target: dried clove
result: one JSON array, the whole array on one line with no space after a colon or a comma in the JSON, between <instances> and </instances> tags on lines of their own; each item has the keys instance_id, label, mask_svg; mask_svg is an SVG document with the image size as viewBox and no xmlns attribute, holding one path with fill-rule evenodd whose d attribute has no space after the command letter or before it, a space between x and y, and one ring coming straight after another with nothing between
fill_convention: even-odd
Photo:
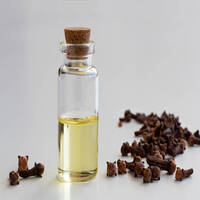
<instances>
[{"instance_id":1,"label":"dried clove","mask_svg":"<svg viewBox=\"0 0 200 200\"><path fill-rule=\"evenodd\" d=\"M128 156L130 153L133 158L133 162L122 161L118 160L117 164L119 173L125 173L126 169L128 169L136 175L134 176L143 176L144 182L151 182L154 180L160 180L160 170L164 170L168 172L168 174L172 174L176 171L178 177L177 179L188 177L191 172L191 169L185 171L178 168L176 169L176 164L173 157L175 157L179 154L182 154L186 148L186 141L190 146L194 146L195 144L200 145L200 135L198 129L193 135L188 129L182 127L178 117L173 114L168 114L164 111L159 117L157 114L151 113L147 115L140 113L133 114L130 110L126 110L123 117L119 119L118 127L121 127L125 121L127 123L132 121L132 119L136 121L142 125L140 129L135 132L135 136L143 137L138 141L133 141L132 146L127 142L123 143L121 147L121 152L122 156ZM144 163L140 160L145 157L148 164L149 164L149 168L144 169ZM168 159L168 155L173 156ZM115 174L114 171L112 176ZM116 172L116 166L115 169Z\"/></svg>"},{"instance_id":2,"label":"dried clove","mask_svg":"<svg viewBox=\"0 0 200 200\"><path fill-rule=\"evenodd\" d=\"M147 159L147 163L151 166L156 166L160 168L162 170L168 171L168 174L172 175L175 171L176 169L176 165L174 160L172 159L161 159L155 156L148 156Z\"/></svg>"},{"instance_id":3,"label":"dried clove","mask_svg":"<svg viewBox=\"0 0 200 200\"><path fill-rule=\"evenodd\" d=\"M156 166L149 166L150 171L151 169L152 175L152 180L160 180L160 168Z\"/></svg>"},{"instance_id":4,"label":"dried clove","mask_svg":"<svg viewBox=\"0 0 200 200\"><path fill-rule=\"evenodd\" d=\"M193 135L191 135L188 139L188 143L190 146L194 146L194 144L200 145L200 138L196 137Z\"/></svg>"},{"instance_id":5,"label":"dried clove","mask_svg":"<svg viewBox=\"0 0 200 200\"><path fill-rule=\"evenodd\" d=\"M116 176L117 175L116 170L116 162L111 163L113 162L107 162L107 176L112 177L112 176Z\"/></svg>"},{"instance_id":6,"label":"dried clove","mask_svg":"<svg viewBox=\"0 0 200 200\"><path fill-rule=\"evenodd\" d=\"M18 159L18 172L25 170L28 170L28 158L30 157L26 156L20 156L19 154Z\"/></svg>"},{"instance_id":7,"label":"dried clove","mask_svg":"<svg viewBox=\"0 0 200 200\"><path fill-rule=\"evenodd\" d=\"M19 172L20 177L25 178L32 176L42 177L42 175L44 172L44 165L40 163L35 163L35 166L29 170L23 170Z\"/></svg>"},{"instance_id":8,"label":"dried clove","mask_svg":"<svg viewBox=\"0 0 200 200\"><path fill-rule=\"evenodd\" d=\"M142 162L135 162L134 170L135 176L135 177L140 176L142 176L143 175L144 165Z\"/></svg>"},{"instance_id":9,"label":"dried clove","mask_svg":"<svg viewBox=\"0 0 200 200\"><path fill-rule=\"evenodd\" d=\"M132 150L132 149L128 142L126 142L122 144L121 148L121 152L122 156L126 156L133 151Z\"/></svg>"},{"instance_id":10,"label":"dried clove","mask_svg":"<svg viewBox=\"0 0 200 200\"><path fill-rule=\"evenodd\" d=\"M19 176L17 172L13 171L11 171L9 175L10 183L10 185L15 185L19 184Z\"/></svg>"},{"instance_id":11,"label":"dried clove","mask_svg":"<svg viewBox=\"0 0 200 200\"><path fill-rule=\"evenodd\" d=\"M148 183L152 182L152 172L149 168L145 168L143 172L143 183Z\"/></svg>"},{"instance_id":12,"label":"dried clove","mask_svg":"<svg viewBox=\"0 0 200 200\"><path fill-rule=\"evenodd\" d=\"M193 169L191 168L187 170L182 169L178 167L177 168L175 177L177 181L181 181L186 178L192 175L193 173Z\"/></svg>"},{"instance_id":13,"label":"dried clove","mask_svg":"<svg viewBox=\"0 0 200 200\"><path fill-rule=\"evenodd\" d=\"M44 172L44 165L40 163L35 163L35 166L31 169L29 171L28 166L28 156L18 156L18 172L12 171L9 173L10 185L15 185L19 184L19 176L23 178L26 178L30 176L35 176L42 177L42 175Z\"/></svg>"},{"instance_id":14,"label":"dried clove","mask_svg":"<svg viewBox=\"0 0 200 200\"><path fill-rule=\"evenodd\" d=\"M121 160L118 160L117 163L118 169L118 173L121 174L125 174L126 172L126 162Z\"/></svg>"}]
</instances>

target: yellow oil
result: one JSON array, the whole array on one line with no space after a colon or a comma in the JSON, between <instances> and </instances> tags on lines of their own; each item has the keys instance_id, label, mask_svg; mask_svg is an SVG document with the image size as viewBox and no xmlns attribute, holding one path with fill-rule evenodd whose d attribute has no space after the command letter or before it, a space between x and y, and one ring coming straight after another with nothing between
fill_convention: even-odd
<instances>
[{"instance_id":1,"label":"yellow oil","mask_svg":"<svg viewBox=\"0 0 200 200\"><path fill-rule=\"evenodd\" d=\"M95 176L97 172L98 162L98 116L90 116L89 117L77 118L58 118L58 141L59 159L58 176L58 180L64 182L82 182L87 181L91 179Z\"/></svg>"}]
</instances>

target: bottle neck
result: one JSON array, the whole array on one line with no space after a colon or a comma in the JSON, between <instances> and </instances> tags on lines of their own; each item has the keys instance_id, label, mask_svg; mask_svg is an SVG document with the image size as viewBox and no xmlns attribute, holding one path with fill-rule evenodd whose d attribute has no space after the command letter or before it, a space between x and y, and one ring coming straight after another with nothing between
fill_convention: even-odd
<instances>
[{"instance_id":1,"label":"bottle neck","mask_svg":"<svg viewBox=\"0 0 200 200\"><path fill-rule=\"evenodd\" d=\"M68 57L65 55L63 55L63 63L66 67L79 68L87 68L92 66L92 55L89 55L83 58L74 58Z\"/></svg>"},{"instance_id":2,"label":"bottle neck","mask_svg":"<svg viewBox=\"0 0 200 200\"><path fill-rule=\"evenodd\" d=\"M92 57L94 53L95 49L93 48L95 47L94 42L92 42L85 44L67 44L63 42L61 42L61 50L60 48L63 58L63 63L66 67L75 68L80 68L84 69L92 66Z\"/></svg>"}]
</instances>

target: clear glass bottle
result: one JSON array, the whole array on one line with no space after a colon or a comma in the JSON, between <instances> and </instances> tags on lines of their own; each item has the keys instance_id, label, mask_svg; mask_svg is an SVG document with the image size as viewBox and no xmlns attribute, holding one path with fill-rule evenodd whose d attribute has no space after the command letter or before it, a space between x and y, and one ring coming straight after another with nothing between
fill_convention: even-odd
<instances>
[{"instance_id":1,"label":"clear glass bottle","mask_svg":"<svg viewBox=\"0 0 200 200\"><path fill-rule=\"evenodd\" d=\"M86 44L69 44L62 42L61 45L61 52L63 56L63 65L59 68L58 75L58 146L59 156L58 175L57 177L59 181L66 182L81 182L89 180L96 176L98 165L98 92L98 71L92 64L92 57L94 53L94 42L90 42ZM70 49L79 49L81 48L86 50L83 55L76 56L76 54L69 55Z\"/></svg>"}]
</instances>

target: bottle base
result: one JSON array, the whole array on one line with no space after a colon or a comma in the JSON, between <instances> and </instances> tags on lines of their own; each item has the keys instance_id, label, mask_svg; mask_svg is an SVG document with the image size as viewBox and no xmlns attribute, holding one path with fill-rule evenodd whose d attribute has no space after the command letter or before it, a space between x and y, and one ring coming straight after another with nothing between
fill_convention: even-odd
<instances>
[{"instance_id":1,"label":"bottle base","mask_svg":"<svg viewBox=\"0 0 200 200\"><path fill-rule=\"evenodd\" d=\"M59 169L58 168L58 173L57 177L58 181L62 182L75 183L87 182L91 180L95 177L97 173L97 169L89 171L79 172L75 172L67 171Z\"/></svg>"}]
</instances>

